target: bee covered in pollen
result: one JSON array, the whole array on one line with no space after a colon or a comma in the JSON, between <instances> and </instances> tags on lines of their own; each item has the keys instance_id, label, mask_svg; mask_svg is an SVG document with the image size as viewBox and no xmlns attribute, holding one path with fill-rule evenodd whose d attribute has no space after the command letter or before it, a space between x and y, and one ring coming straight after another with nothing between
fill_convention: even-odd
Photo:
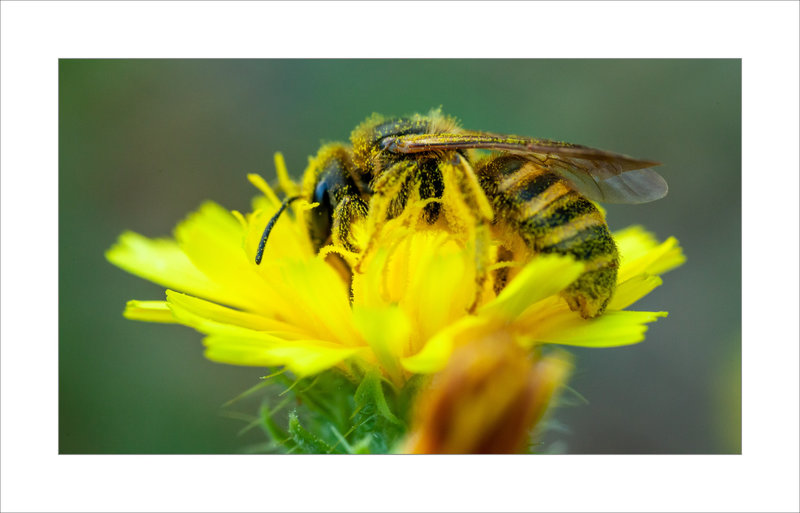
<instances>
[{"instance_id":1,"label":"bee covered in pollen","mask_svg":"<svg viewBox=\"0 0 800 513\"><path fill-rule=\"evenodd\" d=\"M593 202L637 204L665 197L668 184L651 168L658 163L570 143L461 129L455 120L436 111L393 119L374 115L353 130L349 145L336 143L323 146L307 168L301 194L287 198L265 228L254 261L260 263L270 231L289 203L301 198L317 205L307 215L308 234L317 251L329 244L354 254L367 254L370 242L360 242L353 231L354 224L367 221L375 228L400 215L411 202L424 201L419 223L432 226L440 223L475 230L478 279L481 286L491 276L493 290L497 293L513 278L514 267L503 262L523 261L536 253L566 254L585 264L585 271L561 293L571 309L588 319L601 314L612 297L616 284L619 254L603 215ZM491 152L480 157L478 149Z\"/></svg>"}]
</instances>

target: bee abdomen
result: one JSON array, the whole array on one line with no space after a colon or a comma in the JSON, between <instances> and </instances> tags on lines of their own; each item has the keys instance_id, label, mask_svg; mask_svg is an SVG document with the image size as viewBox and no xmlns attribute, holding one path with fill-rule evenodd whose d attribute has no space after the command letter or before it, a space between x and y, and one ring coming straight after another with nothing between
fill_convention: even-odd
<instances>
[{"instance_id":1,"label":"bee abdomen","mask_svg":"<svg viewBox=\"0 0 800 513\"><path fill-rule=\"evenodd\" d=\"M571 191L535 211L534 215L527 215L531 209L523 207L520 225L523 236L534 250L547 253L552 252L570 254L579 260L587 261L608 256L616 257L616 246L601 213L591 202Z\"/></svg>"},{"instance_id":2,"label":"bee abdomen","mask_svg":"<svg viewBox=\"0 0 800 513\"><path fill-rule=\"evenodd\" d=\"M571 309L579 311L584 318L594 317L604 310L615 290L618 262L618 254L616 246L602 214L593 203L572 190L562 179L552 173L530 166L522 166L517 172L505 177L500 183L509 203L516 206L516 217L520 234L531 249L537 252L569 255L586 264L586 271L562 293Z\"/></svg>"}]
</instances>

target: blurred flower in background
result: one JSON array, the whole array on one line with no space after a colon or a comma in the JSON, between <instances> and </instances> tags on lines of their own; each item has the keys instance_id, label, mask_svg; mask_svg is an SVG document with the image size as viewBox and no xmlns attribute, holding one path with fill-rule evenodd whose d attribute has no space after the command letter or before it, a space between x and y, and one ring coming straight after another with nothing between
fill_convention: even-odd
<instances>
[{"instance_id":1,"label":"blurred flower in background","mask_svg":"<svg viewBox=\"0 0 800 513\"><path fill-rule=\"evenodd\" d=\"M642 341L648 324L667 313L630 311L626 308L661 284L661 274L681 264L684 258L675 238L661 243L637 226L614 234L621 256L616 292L604 315L588 320L571 310L559 294L584 271L584 265L567 256L537 255L516 263L512 279L497 293L490 272L487 280L479 279L481 261L475 257L479 235L472 222L428 224L420 220L427 201L412 196L400 216L380 224L369 218L352 226L353 234L367 250L360 254L330 245L315 253L306 226L306 213L315 205L300 200L275 225L259 266L254 261L265 224L283 207L277 193L258 175L248 176L260 192L250 213L240 214L208 201L175 228L174 239L150 239L132 232L124 232L105 256L116 266L167 288L165 301L130 300L123 315L134 320L185 324L205 334L206 358L223 363L284 369L277 373L296 402L293 410L286 401L269 400L258 420L278 448L292 452L525 452L529 432L569 373L570 359L561 353L541 356L542 343L600 347L627 345ZM280 187L288 198L299 193L279 154L276 159ZM442 198L443 210L467 215L449 187ZM489 252L489 270L510 264L498 261L496 244ZM286 422L276 415L289 408Z\"/></svg>"},{"instance_id":2,"label":"blurred flower in background","mask_svg":"<svg viewBox=\"0 0 800 513\"><path fill-rule=\"evenodd\" d=\"M527 452L530 444L530 431L543 415L556 392L566 380L572 366L571 357L562 350L546 356L530 355L514 342L507 332L500 331L459 347L453 354L445 369L434 378L430 386L418 397L409 437L401 452L424 454L502 454Z\"/></svg>"}]
</instances>

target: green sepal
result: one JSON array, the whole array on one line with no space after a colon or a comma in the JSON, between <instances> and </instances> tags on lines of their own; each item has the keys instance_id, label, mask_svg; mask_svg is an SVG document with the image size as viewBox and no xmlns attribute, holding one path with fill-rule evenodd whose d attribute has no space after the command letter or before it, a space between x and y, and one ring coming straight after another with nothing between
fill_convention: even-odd
<instances>
[{"instance_id":1,"label":"green sepal","mask_svg":"<svg viewBox=\"0 0 800 513\"><path fill-rule=\"evenodd\" d=\"M273 413L265 402L261 407L259 412L261 420L261 425L265 432L271 440L277 444L286 448L290 452L294 451L296 447L296 444L286 431L285 431L277 425L272 417Z\"/></svg>"},{"instance_id":2,"label":"green sepal","mask_svg":"<svg viewBox=\"0 0 800 513\"><path fill-rule=\"evenodd\" d=\"M355 397L356 409L354 414L359 412L366 407L373 404L378 413L390 422L399 426L404 426L404 422L397 418L391 410L385 396L383 389L382 379L379 373L372 371L364 376L355 393Z\"/></svg>"},{"instance_id":3,"label":"green sepal","mask_svg":"<svg viewBox=\"0 0 800 513\"><path fill-rule=\"evenodd\" d=\"M329 454L334 452L334 448L321 439L302 427L298 417L296 411L289 412L289 424L288 428L291 439L296 443L298 452L309 454Z\"/></svg>"}]
</instances>

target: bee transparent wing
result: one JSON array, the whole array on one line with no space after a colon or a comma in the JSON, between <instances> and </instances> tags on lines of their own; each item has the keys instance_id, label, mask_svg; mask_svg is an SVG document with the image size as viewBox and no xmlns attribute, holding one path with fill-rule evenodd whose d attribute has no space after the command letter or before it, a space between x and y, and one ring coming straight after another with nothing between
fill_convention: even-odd
<instances>
[{"instance_id":1,"label":"bee transparent wing","mask_svg":"<svg viewBox=\"0 0 800 513\"><path fill-rule=\"evenodd\" d=\"M590 199L598 202L635 204L653 201L664 197L669 189L665 180L651 168L660 163L636 159L629 156L569 143L540 139L475 132L459 132L457 133L421 134L385 137L381 142L382 148L395 153L414 153L458 149L482 149L507 152L519 155L541 167L557 174L566 180L576 191Z\"/></svg>"},{"instance_id":2,"label":"bee transparent wing","mask_svg":"<svg viewBox=\"0 0 800 513\"><path fill-rule=\"evenodd\" d=\"M531 154L527 159L561 176L578 192L591 200L608 203L638 204L654 201L664 197L668 191L667 183L657 172L650 168L625 169L619 161L611 160L594 160L564 157L556 154Z\"/></svg>"}]
</instances>

